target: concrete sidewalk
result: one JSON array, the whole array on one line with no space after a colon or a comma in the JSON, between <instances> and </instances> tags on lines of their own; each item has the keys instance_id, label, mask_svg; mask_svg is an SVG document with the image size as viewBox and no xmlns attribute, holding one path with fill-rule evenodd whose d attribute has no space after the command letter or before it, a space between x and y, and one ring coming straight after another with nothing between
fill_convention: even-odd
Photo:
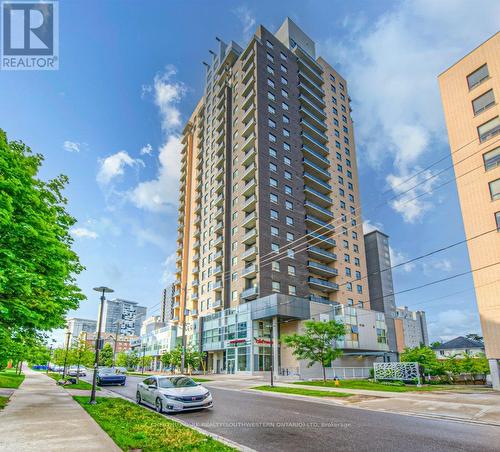
<instances>
[{"instance_id":1,"label":"concrete sidewalk","mask_svg":"<svg viewBox=\"0 0 500 452\"><path fill-rule=\"evenodd\" d=\"M120 450L111 439L73 398L65 389L54 384L54 380L42 373L26 369L25 373L26 377L22 385L14 393L5 409L0 412L0 451L86 451L116 451Z\"/></svg>"}]
</instances>

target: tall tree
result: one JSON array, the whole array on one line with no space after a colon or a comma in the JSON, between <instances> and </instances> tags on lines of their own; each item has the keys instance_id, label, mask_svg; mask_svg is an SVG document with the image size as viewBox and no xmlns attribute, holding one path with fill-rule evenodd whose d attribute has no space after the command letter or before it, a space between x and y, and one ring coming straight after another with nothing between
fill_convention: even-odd
<instances>
[{"instance_id":1,"label":"tall tree","mask_svg":"<svg viewBox=\"0 0 500 452\"><path fill-rule=\"evenodd\" d=\"M108 343L106 343L100 352L99 357L99 366L111 367L113 364L113 358L114 354L112 345Z\"/></svg>"},{"instance_id":2,"label":"tall tree","mask_svg":"<svg viewBox=\"0 0 500 452\"><path fill-rule=\"evenodd\" d=\"M67 200L62 193L69 180L64 174L45 182L37 177L43 161L43 155L35 154L22 142L8 141L5 132L0 129L0 329L12 336L16 330L48 330L64 326L66 313L71 309L76 309L84 297L75 282L75 277L83 268L76 253L71 249L73 241L68 229L77 221L66 211Z\"/></svg>"},{"instance_id":3,"label":"tall tree","mask_svg":"<svg viewBox=\"0 0 500 452\"><path fill-rule=\"evenodd\" d=\"M310 320L304 323L305 330L303 334L296 333L282 337L282 341L288 346L292 348L293 355L300 359L309 360L308 367L312 366L315 363L321 363L323 375L323 380L326 381L326 372L325 367L330 365L336 359L342 355L343 351L336 347L335 342L342 339L345 334L345 328L343 324L332 320L326 322Z\"/></svg>"}]
</instances>

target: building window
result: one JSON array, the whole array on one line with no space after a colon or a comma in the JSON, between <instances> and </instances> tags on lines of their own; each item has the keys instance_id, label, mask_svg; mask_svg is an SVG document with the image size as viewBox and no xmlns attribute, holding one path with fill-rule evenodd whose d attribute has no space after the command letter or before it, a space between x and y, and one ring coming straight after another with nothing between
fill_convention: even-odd
<instances>
[{"instance_id":1,"label":"building window","mask_svg":"<svg viewBox=\"0 0 500 452\"><path fill-rule=\"evenodd\" d=\"M287 83L288 83L286 78L282 76L281 77L281 83L285 85L287 85Z\"/></svg>"},{"instance_id":2,"label":"building window","mask_svg":"<svg viewBox=\"0 0 500 452\"><path fill-rule=\"evenodd\" d=\"M357 292L358 294L362 294L363 292L362 286L361 285L357 285Z\"/></svg>"},{"instance_id":3,"label":"building window","mask_svg":"<svg viewBox=\"0 0 500 452\"><path fill-rule=\"evenodd\" d=\"M276 253L279 253L279 248L280 250L279 244L275 243L272 243L271 246L271 250Z\"/></svg>"},{"instance_id":4,"label":"building window","mask_svg":"<svg viewBox=\"0 0 500 452\"><path fill-rule=\"evenodd\" d=\"M495 215L496 223L497 227L497 231L500 232L500 212L496 212Z\"/></svg>"},{"instance_id":5,"label":"building window","mask_svg":"<svg viewBox=\"0 0 500 452\"><path fill-rule=\"evenodd\" d=\"M488 121L477 128L480 141L481 143L491 138L496 135L500 132L500 119L498 116Z\"/></svg>"},{"instance_id":6,"label":"building window","mask_svg":"<svg viewBox=\"0 0 500 452\"><path fill-rule=\"evenodd\" d=\"M273 219L278 220L279 216L277 211L272 209L271 210L271 219Z\"/></svg>"},{"instance_id":7,"label":"building window","mask_svg":"<svg viewBox=\"0 0 500 452\"><path fill-rule=\"evenodd\" d=\"M477 115L484 111L495 104L495 99L494 95L493 90L489 90L483 94L472 101L473 110L475 115Z\"/></svg>"},{"instance_id":8,"label":"building window","mask_svg":"<svg viewBox=\"0 0 500 452\"><path fill-rule=\"evenodd\" d=\"M290 151L291 148L289 144L285 142L284 141L283 146L284 150L286 151Z\"/></svg>"},{"instance_id":9,"label":"building window","mask_svg":"<svg viewBox=\"0 0 500 452\"><path fill-rule=\"evenodd\" d=\"M292 285L289 285L288 287L289 295L291 295L295 296L296 294L296 286Z\"/></svg>"},{"instance_id":10,"label":"building window","mask_svg":"<svg viewBox=\"0 0 500 452\"><path fill-rule=\"evenodd\" d=\"M280 270L280 263L277 261L273 261L272 264L272 271L274 271L279 272Z\"/></svg>"},{"instance_id":11,"label":"building window","mask_svg":"<svg viewBox=\"0 0 500 452\"><path fill-rule=\"evenodd\" d=\"M287 210L293 210L293 203L287 200L286 202L285 200L285 206Z\"/></svg>"},{"instance_id":12,"label":"building window","mask_svg":"<svg viewBox=\"0 0 500 452\"><path fill-rule=\"evenodd\" d=\"M275 188L278 187L278 181L276 179L272 178L270 178L270 186Z\"/></svg>"},{"instance_id":13,"label":"building window","mask_svg":"<svg viewBox=\"0 0 500 452\"><path fill-rule=\"evenodd\" d=\"M269 141L274 143L275 141L276 143L277 138L276 140L276 136L270 133L269 134Z\"/></svg>"},{"instance_id":14,"label":"building window","mask_svg":"<svg viewBox=\"0 0 500 452\"><path fill-rule=\"evenodd\" d=\"M268 53L267 52L267 57L268 61L275 63L274 62L274 58L272 54Z\"/></svg>"},{"instance_id":15,"label":"building window","mask_svg":"<svg viewBox=\"0 0 500 452\"><path fill-rule=\"evenodd\" d=\"M292 188L290 186L286 185L285 186L285 194L290 195L292 195Z\"/></svg>"},{"instance_id":16,"label":"building window","mask_svg":"<svg viewBox=\"0 0 500 452\"><path fill-rule=\"evenodd\" d=\"M268 39L266 42L267 47L271 49L273 49L273 45Z\"/></svg>"},{"instance_id":17,"label":"building window","mask_svg":"<svg viewBox=\"0 0 500 452\"><path fill-rule=\"evenodd\" d=\"M267 79L267 83L270 87L275 88L275 84L273 80L269 78Z\"/></svg>"},{"instance_id":18,"label":"building window","mask_svg":"<svg viewBox=\"0 0 500 452\"><path fill-rule=\"evenodd\" d=\"M289 124L290 122L289 118L285 115L283 115L283 123L285 124Z\"/></svg>"},{"instance_id":19,"label":"building window","mask_svg":"<svg viewBox=\"0 0 500 452\"><path fill-rule=\"evenodd\" d=\"M286 218L286 224L290 226L292 226L294 223L294 221L292 217L288 216Z\"/></svg>"},{"instance_id":20,"label":"building window","mask_svg":"<svg viewBox=\"0 0 500 452\"><path fill-rule=\"evenodd\" d=\"M281 71L284 71L282 72L287 73L287 67L282 64L280 65Z\"/></svg>"},{"instance_id":21,"label":"building window","mask_svg":"<svg viewBox=\"0 0 500 452\"><path fill-rule=\"evenodd\" d=\"M279 228L275 227L276 226L271 226L271 235L277 237L279 236Z\"/></svg>"},{"instance_id":22,"label":"building window","mask_svg":"<svg viewBox=\"0 0 500 452\"><path fill-rule=\"evenodd\" d=\"M275 108L271 105L268 105L268 112L271 114L275 114L276 112Z\"/></svg>"},{"instance_id":23,"label":"building window","mask_svg":"<svg viewBox=\"0 0 500 452\"><path fill-rule=\"evenodd\" d=\"M273 93L269 92L268 93L268 99L274 101L275 101L275 95Z\"/></svg>"},{"instance_id":24,"label":"building window","mask_svg":"<svg viewBox=\"0 0 500 452\"><path fill-rule=\"evenodd\" d=\"M290 232L288 232L287 231L286 236L287 241L293 241L294 239L294 234Z\"/></svg>"},{"instance_id":25,"label":"building window","mask_svg":"<svg viewBox=\"0 0 500 452\"><path fill-rule=\"evenodd\" d=\"M271 157L277 158L277 151L275 149L271 148L269 148L269 153Z\"/></svg>"},{"instance_id":26,"label":"building window","mask_svg":"<svg viewBox=\"0 0 500 452\"><path fill-rule=\"evenodd\" d=\"M489 183L490 194L493 201L499 200L500 198L500 178Z\"/></svg>"},{"instance_id":27,"label":"building window","mask_svg":"<svg viewBox=\"0 0 500 452\"><path fill-rule=\"evenodd\" d=\"M292 179L292 174L290 172L286 171L285 170L284 175L285 179L290 180Z\"/></svg>"},{"instance_id":28,"label":"building window","mask_svg":"<svg viewBox=\"0 0 500 452\"><path fill-rule=\"evenodd\" d=\"M483 155L485 170L488 171L493 169L500 165L500 146L488 152Z\"/></svg>"},{"instance_id":29,"label":"building window","mask_svg":"<svg viewBox=\"0 0 500 452\"><path fill-rule=\"evenodd\" d=\"M282 89L281 92L282 96L286 98L288 98L288 92L286 90Z\"/></svg>"},{"instance_id":30,"label":"building window","mask_svg":"<svg viewBox=\"0 0 500 452\"><path fill-rule=\"evenodd\" d=\"M485 64L479 68L469 75L467 77L467 81L469 89L472 89L480 84L484 81L489 77L489 74L488 69L486 64Z\"/></svg>"},{"instance_id":31,"label":"building window","mask_svg":"<svg viewBox=\"0 0 500 452\"><path fill-rule=\"evenodd\" d=\"M348 291L352 292L352 284L351 282L347 282L346 285L346 287L347 291Z\"/></svg>"},{"instance_id":32,"label":"building window","mask_svg":"<svg viewBox=\"0 0 500 452\"><path fill-rule=\"evenodd\" d=\"M271 162L270 163L269 165L270 171L275 172L277 172L277 165Z\"/></svg>"},{"instance_id":33,"label":"building window","mask_svg":"<svg viewBox=\"0 0 500 452\"><path fill-rule=\"evenodd\" d=\"M271 119L268 119L268 126L271 128L276 128L276 122Z\"/></svg>"},{"instance_id":34,"label":"building window","mask_svg":"<svg viewBox=\"0 0 500 452\"><path fill-rule=\"evenodd\" d=\"M284 159L284 163L289 166L291 165L291 160L290 158L285 156Z\"/></svg>"},{"instance_id":35,"label":"building window","mask_svg":"<svg viewBox=\"0 0 500 452\"><path fill-rule=\"evenodd\" d=\"M286 129L283 129L283 134L285 137L289 137L290 135L290 131Z\"/></svg>"},{"instance_id":36,"label":"building window","mask_svg":"<svg viewBox=\"0 0 500 452\"><path fill-rule=\"evenodd\" d=\"M267 72L273 75L274 75L274 70L271 66L267 65Z\"/></svg>"},{"instance_id":37,"label":"building window","mask_svg":"<svg viewBox=\"0 0 500 452\"><path fill-rule=\"evenodd\" d=\"M282 105L283 110L287 110L285 111L289 110L289 107L287 103L283 102Z\"/></svg>"},{"instance_id":38,"label":"building window","mask_svg":"<svg viewBox=\"0 0 500 452\"><path fill-rule=\"evenodd\" d=\"M355 273L356 280L360 280L361 278L361 272L357 271Z\"/></svg>"},{"instance_id":39,"label":"building window","mask_svg":"<svg viewBox=\"0 0 500 452\"><path fill-rule=\"evenodd\" d=\"M356 266L360 266L360 259L357 257L354 258L354 263Z\"/></svg>"},{"instance_id":40,"label":"building window","mask_svg":"<svg viewBox=\"0 0 500 452\"><path fill-rule=\"evenodd\" d=\"M272 291L275 292L280 292L280 282L274 281L272 281Z\"/></svg>"},{"instance_id":41,"label":"building window","mask_svg":"<svg viewBox=\"0 0 500 452\"><path fill-rule=\"evenodd\" d=\"M278 201L278 196L276 194L272 193L270 193L270 200L272 203L276 203L277 205Z\"/></svg>"},{"instance_id":42,"label":"building window","mask_svg":"<svg viewBox=\"0 0 500 452\"><path fill-rule=\"evenodd\" d=\"M295 266L289 265L288 266L288 274L292 276L295 276L296 274L296 270Z\"/></svg>"},{"instance_id":43,"label":"building window","mask_svg":"<svg viewBox=\"0 0 500 452\"><path fill-rule=\"evenodd\" d=\"M347 267L345 267L345 275L349 277L351 276L351 268Z\"/></svg>"},{"instance_id":44,"label":"building window","mask_svg":"<svg viewBox=\"0 0 500 452\"><path fill-rule=\"evenodd\" d=\"M287 257L292 258L296 257L295 256L295 253L293 249L287 249Z\"/></svg>"},{"instance_id":45,"label":"building window","mask_svg":"<svg viewBox=\"0 0 500 452\"><path fill-rule=\"evenodd\" d=\"M350 263L350 255L348 254L344 254L344 260L346 263Z\"/></svg>"}]
</instances>

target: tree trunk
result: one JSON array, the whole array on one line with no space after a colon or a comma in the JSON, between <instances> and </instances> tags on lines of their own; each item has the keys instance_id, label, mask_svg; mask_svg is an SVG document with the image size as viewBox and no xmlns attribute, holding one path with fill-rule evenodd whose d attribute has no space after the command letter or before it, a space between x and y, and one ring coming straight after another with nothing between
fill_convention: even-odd
<instances>
[{"instance_id":1,"label":"tree trunk","mask_svg":"<svg viewBox=\"0 0 500 452\"><path fill-rule=\"evenodd\" d=\"M322 361L323 380L325 384L326 382L326 372L324 363Z\"/></svg>"}]
</instances>

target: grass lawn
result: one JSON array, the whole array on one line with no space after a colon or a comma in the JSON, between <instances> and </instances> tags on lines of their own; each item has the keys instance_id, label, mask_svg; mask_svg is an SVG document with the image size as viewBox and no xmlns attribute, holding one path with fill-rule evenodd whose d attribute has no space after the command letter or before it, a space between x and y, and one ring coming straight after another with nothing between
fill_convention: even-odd
<instances>
[{"instance_id":1,"label":"grass lawn","mask_svg":"<svg viewBox=\"0 0 500 452\"><path fill-rule=\"evenodd\" d=\"M72 389L91 390L93 386L89 383L80 379L79 383L65 386L66 387ZM55 380L58 381L62 378L62 374L53 372L49 372L48 375ZM99 386L95 389L100 390Z\"/></svg>"},{"instance_id":2,"label":"grass lawn","mask_svg":"<svg viewBox=\"0 0 500 452\"><path fill-rule=\"evenodd\" d=\"M320 397L348 397L352 395L348 393L328 391L315 390L300 388L284 387L276 386L272 387L268 385L263 385L265 386L261 386L250 388L256 390L272 392L290 394L309 396Z\"/></svg>"},{"instance_id":3,"label":"grass lawn","mask_svg":"<svg viewBox=\"0 0 500 452\"><path fill-rule=\"evenodd\" d=\"M205 378L192 377L192 379L196 382L200 382L200 383L212 381L211 379Z\"/></svg>"},{"instance_id":4,"label":"grass lawn","mask_svg":"<svg viewBox=\"0 0 500 452\"><path fill-rule=\"evenodd\" d=\"M404 392L427 391L436 391L453 389L453 385L427 385L420 387L414 385L394 386L366 380L359 380L356 379L352 380L340 380L337 387L334 380L327 380L325 384L323 381L297 382L293 383L297 385L302 385L324 387L333 387L343 389L359 389L380 391L393 392Z\"/></svg>"},{"instance_id":5,"label":"grass lawn","mask_svg":"<svg viewBox=\"0 0 500 452\"><path fill-rule=\"evenodd\" d=\"M153 374L146 372L143 373L139 372L127 372L126 375L137 376L143 376L145 378L149 376L152 376Z\"/></svg>"},{"instance_id":6,"label":"grass lawn","mask_svg":"<svg viewBox=\"0 0 500 452\"><path fill-rule=\"evenodd\" d=\"M25 377L24 374L16 375L15 370L11 369L7 369L0 372L0 388L12 388L17 389L23 381Z\"/></svg>"},{"instance_id":7,"label":"grass lawn","mask_svg":"<svg viewBox=\"0 0 500 452\"><path fill-rule=\"evenodd\" d=\"M164 417L150 410L120 398L97 398L97 405L88 405L89 397L74 397L114 441L122 450L162 451L212 451L216 452L223 451L234 451L234 449L196 431Z\"/></svg>"},{"instance_id":8,"label":"grass lawn","mask_svg":"<svg viewBox=\"0 0 500 452\"><path fill-rule=\"evenodd\" d=\"M0 396L0 410L4 408L7 405L9 398L7 397Z\"/></svg>"}]
</instances>

